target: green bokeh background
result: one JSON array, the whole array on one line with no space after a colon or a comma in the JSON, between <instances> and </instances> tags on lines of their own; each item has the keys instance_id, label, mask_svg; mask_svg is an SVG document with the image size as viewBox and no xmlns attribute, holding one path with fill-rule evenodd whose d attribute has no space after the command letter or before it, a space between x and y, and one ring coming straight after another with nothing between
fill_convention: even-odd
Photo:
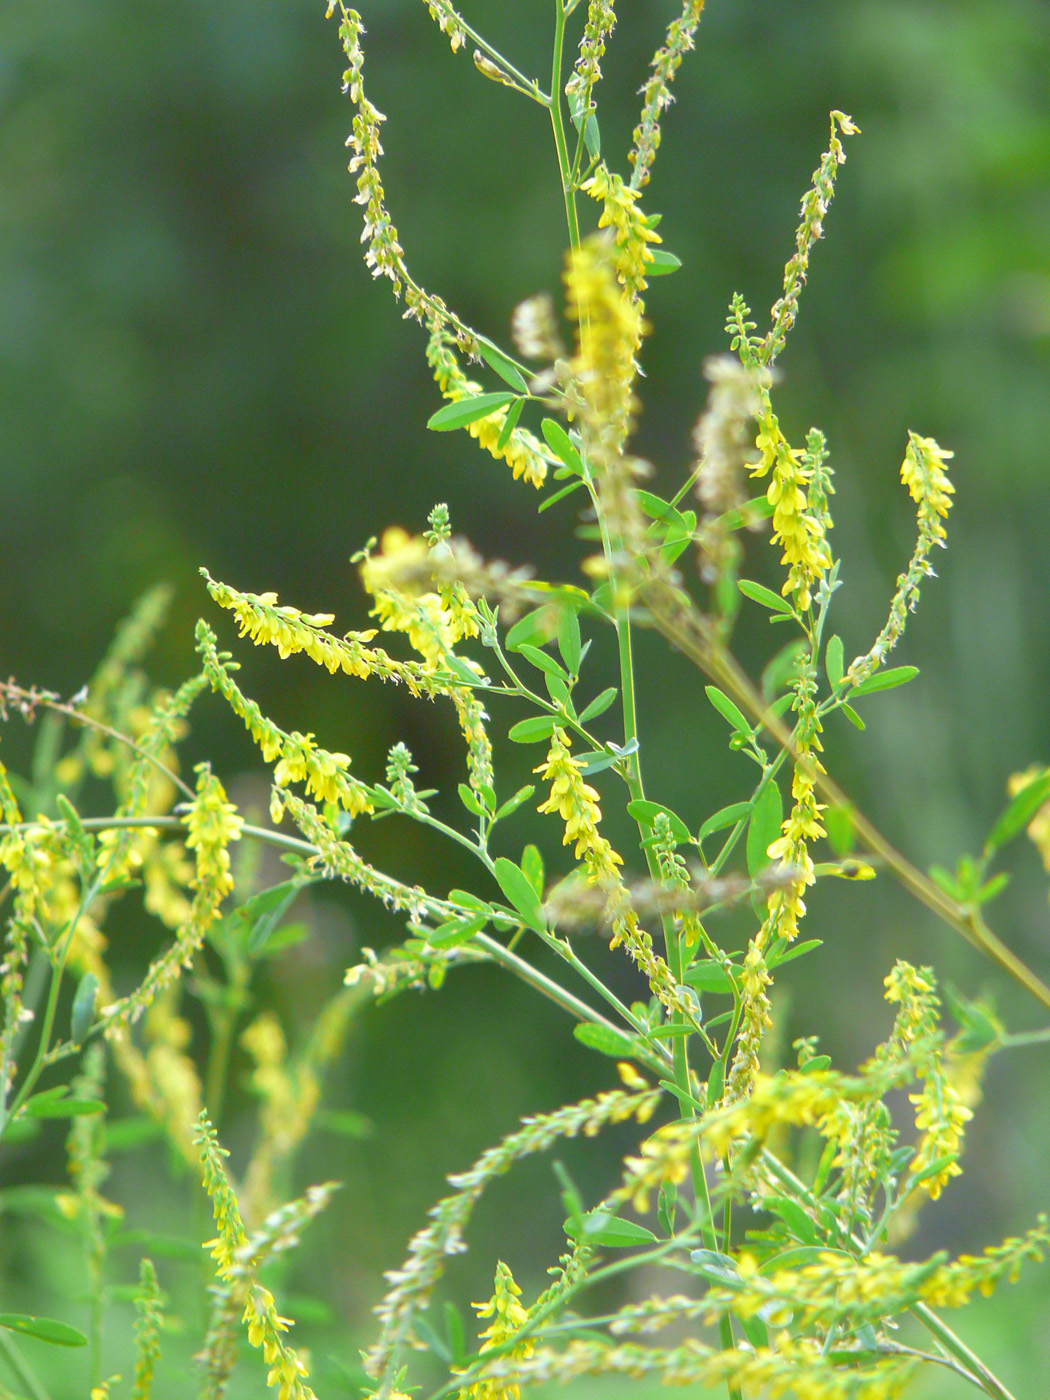
<instances>
[{"instance_id":1,"label":"green bokeh background","mask_svg":"<svg viewBox=\"0 0 1050 1400\"><path fill-rule=\"evenodd\" d=\"M184 0L172 6L7 0L0 32L0 671L70 694L84 682L136 594L165 578L176 600L153 659L156 679L172 684L192 670L192 621L203 612L229 640L196 570L362 627L367 605L347 558L391 522L418 531L437 500L481 551L574 582L583 552L567 505L537 518L537 495L460 434L428 435L423 424L440 402L422 359L422 335L365 270L343 144L351 119L334 23L300 0ZM1040 1L712 0L678 89L645 203L684 269L652 284L639 450L657 464L656 488L672 490L691 460L690 430L703 403L702 358L724 348L725 305L739 289L763 321L792 248L798 201L827 142L827 110L840 107L859 123L787 353L777 410L794 441L813 423L827 432L837 481L835 543L845 562L834 622L850 657L868 648L913 541L913 519L897 475L909 427L956 450L950 544L899 652L921 681L868 707L867 734L830 730L827 751L846 788L920 867L976 849L1003 802L1007 774L1050 756L1047 443L1050 432L1050 11ZM609 1085L609 1062L576 1056L565 1019L504 977L482 970L364 1015L332 1083L333 1103L369 1115L377 1130L369 1141L318 1140L298 1183L334 1176L348 1183L294 1284L329 1296L332 1325L302 1323L303 1340L352 1364L380 1279L452 1172L530 1113ZM512 307L539 289L557 294L566 233L545 115L453 55L418 0L364 6L367 86L385 114L385 191L414 274L481 331L504 342ZM967 994L992 993L1012 1028L1039 1024L1037 1010L957 939L882 881L814 896L811 931L827 944L785 976L787 1038L815 1031L843 1066L862 1059L888 1024L879 982L897 956L933 963ZM996 1063L969 1142L967 1174L930 1213L913 1247L968 1249L1027 1226L1047 1199L1046 1060L1033 1050ZM438 708L240 647L246 686L278 721L351 753L359 775L377 778L390 743L406 740L428 785L454 788L463 761L454 728ZM639 640L643 755L649 792L692 822L742 794L751 776L687 667L645 636ZM497 1251L532 1288L558 1252L560 1215L548 1166L539 1164L502 1186L479 1216L476 1251L450 1277L460 1301L485 1295ZM364 943L382 948L401 931L382 911L333 891L306 910L317 934L264 988L294 1040ZM962 1330L1021 1394L1050 1368L1046 1269L971 1311ZM647 62L676 6L635 0L609 48L601 92L603 152L622 173ZM0 1248L4 1306L74 1317L60 1291L69 1262L50 1236L12 1226ZM1015 882L993 911L995 928L1046 978L1050 975L1050 909L1035 852L1017 849ZM548 3L472 0L466 15L525 72L548 76ZM198 709L186 758L211 756L239 803L266 804L253 750L214 699ZM389 822L363 843L398 875L441 889L471 879L456 856ZM118 1180L133 1216L177 1210L188 1184L166 1185L153 1148L123 1160ZM782 637L745 609L739 645L755 674ZM613 1171L611 1152L566 1153L597 1196ZM557 870L557 835L522 814L505 853L535 838ZM11 1179L62 1175L60 1136L41 1160L15 1159ZM540 751L513 751L500 791L512 792ZM774 554L756 540L751 574L778 587ZM17 767L28 740L17 720L3 730L5 760ZM236 1099L224 1129L236 1156L247 1129ZM67 1357L54 1395L81 1393L83 1378ZM588 683L601 690L607 645L599 638ZM959 1384L933 1377L924 1394L951 1398ZM116 960L145 956L130 929ZM112 1369L130 1370L115 1326Z\"/></svg>"}]
</instances>

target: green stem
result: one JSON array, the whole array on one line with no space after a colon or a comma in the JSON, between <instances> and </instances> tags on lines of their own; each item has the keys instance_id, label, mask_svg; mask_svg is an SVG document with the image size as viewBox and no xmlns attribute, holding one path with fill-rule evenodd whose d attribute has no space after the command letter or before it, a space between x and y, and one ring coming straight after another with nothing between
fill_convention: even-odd
<instances>
[{"instance_id":1,"label":"green stem","mask_svg":"<svg viewBox=\"0 0 1050 1400\"><path fill-rule=\"evenodd\" d=\"M25 1387L27 1393L34 1400L50 1400L49 1393L25 1363L6 1329L0 1328L0 1353L21 1386Z\"/></svg>"},{"instance_id":2,"label":"green stem","mask_svg":"<svg viewBox=\"0 0 1050 1400\"><path fill-rule=\"evenodd\" d=\"M562 0L555 0L555 31L553 48L550 111L559 167L570 245L573 250L579 248L580 238L572 177L572 164L568 154L562 110L561 74L562 70L565 22L565 11Z\"/></svg>"}]
</instances>

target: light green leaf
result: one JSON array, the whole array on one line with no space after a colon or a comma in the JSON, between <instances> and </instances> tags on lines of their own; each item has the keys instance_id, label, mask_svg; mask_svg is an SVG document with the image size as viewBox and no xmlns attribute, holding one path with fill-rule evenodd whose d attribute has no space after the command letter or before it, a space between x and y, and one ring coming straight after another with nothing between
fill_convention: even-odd
<instances>
[{"instance_id":1,"label":"light green leaf","mask_svg":"<svg viewBox=\"0 0 1050 1400\"><path fill-rule=\"evenodd\" d=\"M572 472L577 475L583 476L583 465L578 452L564 429L555 419L546 418L541 421L541 432L548 446L558 459Z\"/></svg>"},{"instance_id":2,"label":"light green leaf","mask_svg":"<svg viewBox=\"0 0 1050 1400\"><path fill-rule=\"evenodd\" d=\"M542 932L545 926L543 918L540 899L529 879L519 866L505 857L498 857L495 862L494 873L502 891L511 905L521 917L524 923L538 932Z\"/></svg>"},{"instance_id":3,"label":"light green leaf","mask_svg":"<svg viewBox=\"0 0 1050 1400\"><path fill-rule=\"evenodd\" d=\"M496 449L499 453L504 449L519 421L524 407L525 398L518 398L514 402L507 414L496 444Z\"/></svg>"},{"instance_id":4,"label":"light green leaf","mask_svg":"<svg viewBox=\"0 0 1050 1400\"><path fill-rule=\"evenodd\" d=\"M467 784L459 783L457 787L458 794L464 806L472 815L481 816L485 814L484 808L473 791Z\"/></svg>"},{"instance_id":5,"label":"light green leaf","mask_svg":"<svg viewBox=\"0 0 1050 1400\"><path fill-rule=\"evenodd\" d=\"M579 717L581 725L605 712L616 700L618 693L617 687L610 687L601 692L583 711Z\"/></svg>"},{"instance_id":6,"label":"light green leaf","mask_svg":"<svg viewBox=\"0 0 1050 1400\"><path fill-rule=\"evenodd\" d=\"M751 802L739 802L729 805L717 811L704 821L699 832L699 839L702 843L710 835L734 825L739 821L748 817L752 808Z\"/></svg>"},{"instance_id":7,"label":"light green leaf","mask_svg":"<svg viewBox=\"0 0 1050 1400\"><path fill-rule=\"evenodd\" d=\"M465 427L474 422L489 416L494 412L510 404L518 396L507 392L497 392L472 396L446 405L431 416L427 423L429 429L437 431L447 431Z\"/></svg>"},{"instance_id":8,"label":"light green leaf","mask_svg":"<svg viewBox=\"0 0 1050 1400\"><path fill-rule=\"evenodd\" d=\"M644 799L636 799L627 804L627 812L635 821L649 828L653 826L657 815L662 814L668 818L675 841L679 844L685 844L691 840L689 829L679 816L670 809L658 803Z\"/></svg>"},{"instance_id":9,"label":"light green leaf","mask_svg":"<svg viewBox=\"0 0 1050 1400\"><path fill-rule=\"evenodd\" d=\"M631 1059L637 1052L637 1045L631 1036L612 1027L583 1022L575 1025L573 1029L573 1036L582 1044L602 1054L615 1059Z\"/></svg>"},{"instance_id":10,"label":"light green leaf","mask_svg":"<svg viewBox=\"0 0 1050 1400\"><path fill-rule=\"evenodd\" d=\"M657 1237L645 1227L634 1222L614 1216L601 1209L585 1214L579 1223L582 1227L582 1236L589 1244L613 1248L627 1248L654 1242ZM577 1222L570 1220L564 1223L568 1238L576 1239Z\"/></svg>"},{"instance_id":11,"label":"light green leaf","mask_svg":"<svg viewBox=\"0 0 1050 1400\"><path fill-rule=\"evenodd\" d=\"M1050 797L1050 772L1046 772L1031 782L1016 794L996 821L985 843L985 853L989 855L1011 840L1027 825L1038 810Z\"/></svg>"},{"instance_id":12,"label":"light green leaf","mask_svg":"<svg viewBox=\"0 0 1050 1400\"><path fill-rule=\"evenodd\" d=\"M582 657L582 642L577 612L574 608L563 607L560 612L558 635L558 645L562 658L569 673L574 676L578 676Z\"/></svg>"},{"instance_id":13,"label":"light green leaf","mask_svg":"<svg viewBox=\"0 0 1050 1400\"><path fill-rule=\"evenodd\" d=\"M651 260L646 263L646 277L652 277L670 274L680 269L682 265L681 259L669 251L661 249L651 249Z\"/></svg>"},{"instance_id":14,"label":"light green leaf","mask_svg":"<svg viewBox=\"0 0 1050 1400\"><path fill-rule=\"evenodd\" d=\"M543 857L537 846L531 843L524 847L521 863L521 868L538 897L542 900L544 890L545 876Z\"/></svg>"},{"instance_id":15,"label":"light green leaf","mask_svg":"<svg viewBox=\"0 0 1050 1400\"><path fill-rule=\"evenodd\" d=\"M568 680L568 675L558 661L540 649L526 642L522 642L517 646L517 651L538 669L564 680Z\"/></svg>"},{"instance_id":16,"label":"light green leaf","mask_svg":"<svg viewBox=\"0 0 1050 1400\"><path fill-rule=\"evenodd\" d=\"M793 607L786 599L767 588L751 580L741 579L737 585L742 594L752 600L774 611L788 615L793 615L795 611Z\"/></svg>"},{"instance_id":17,"label":"light green leaf","mask_svg":"<svg viewBox=\"0 0 1050 1400\"><path fill-rule=\"evenodd\" d=\"M508 736L513 742L524 743L537 742L551 738L556 723L555 716L538 716L523 720L517 723L510 729Z\"/></svg>"},{"instance_id":18,"label":"light green leaf","mask_svg":"<svg viewBox=\"0 0 1050 1400\"><path fill-rule=\"evenodd\" d=\"M919 674L919 668L912 666L903 666L876 673L849 690L850 700L861 696L893 688L906 683Z\"/></svg>"},{"instance_id":19,"label":"light green leaf","mask_svg":"<svg viewBox=\"0 0 1050 1400\"><path fill-rule=\"evenodd\" d=\"M687 969L684 975L685 982L700 991L721 994L733 991L733 984L722 966L712 960L705 960L694 964Z\"/></svg>"},{"instance_id":20,"label":"light green leaf","mask_svg":"<svg viewBox=\"0 0 1050 1400\"><path fill-rule=\"evenodd\" d=\"M64 1323L50 1319L14 1313L1 1313L0 1318L0 1326L26 1336L31 1336L54 1345L73 1347L87 1346L88 1338L76 1329Z\"/></svg>"},{"instance_id":21,"label":"light green leaf","mask_svg":"<svg viewBox=\"0 0 1050 1400\"><path fill-rule=\"evenodd\" d=\"M707 685L705 691L711 704L727 721L735 731L748 735L753 732L752 727L734 702L719 689L712 685Z\"/></svg>"},{"instance_id":22,"label":"light green leaf","mask_svg":"<svg viewBox=\"0 0 1050 1400\"><path fill-rule=\"evenodd\" d=\"M509 816L535 793L535 785L528 785L521 788L509 799L500 806L495 815L494 821L502 820Z\"/></svg>"},{"instance_id":23,"label":"light green leaf","mask_svg":"<svg viewBox=\"0 0 1050 1400\"><path fill-rule=\"evenodd\" d=\"M806 941L784 944L782 950L777 953L771 953L767 958L767 966L771 969L777 966L794 960L822 946L822 940L814 939Z\"/></svg>"},{"instance_id":24,"label":"light green leaf","mask_svg":"<svg viewBox=\"0 0 1050 1400\"><path fill-rule=\"evenodd\" d=\"M520 366L489 340L479 336L478 341L479 352L482 358L497 375L521 394L528 394L528 385L524 375L524 367Z\"/></svg>"},{"instance_id":25,"label":"light green leaf","mask_svg":"<svg viewBox=\"0 0 1050 1400\"><path fill-rule=\"evenodd\" d=\"M468 941L486 925L487 915L479 913L468 918L449 920L427 934L427 941L430 946L443 949L458 946Z\"/></svg>"},{"instance_id":26,"label":"light green leaf","mask_svg":"<svg viewBox=\"0 0 1050 1400\"><path fill-rule=\"evenodd\" d=\"M828 643L825 655L827 676L832 689L837 689L843 678L844 672L844 652L842 640L837 636L833 636Z\"/></svg>"},{"instance_id":27,"label":"light green leaf","mask_svg":"<svg viewBox=\"0 0 1050 1400\"><path fill-rule=\"evenodd\" d=\"M753 877L771 862L766 848L780 836L783 814L781 793L775 781L771 778L762 790L755 802L748 830L746 846L746 856L748 872Z\"/></svg>"}]
</instances>

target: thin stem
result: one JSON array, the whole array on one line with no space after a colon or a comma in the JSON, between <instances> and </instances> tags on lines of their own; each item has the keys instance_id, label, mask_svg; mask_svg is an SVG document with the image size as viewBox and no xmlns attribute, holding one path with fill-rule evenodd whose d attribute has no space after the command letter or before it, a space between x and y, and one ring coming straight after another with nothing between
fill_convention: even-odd
<instances>
[{"instance_id":1,"label":"thin stem","mask_svg":"<svg viewBox=\"0 0 1050 1400\"><path fill-rule=\"evenodd\" d=\"M50 1400L49 1393L23 1359L6 1329L0 1329L0 1352L20 1385L24 1387L33 1400Z\"/></svg>"},{"instance_id":2,"label":"thin stem","mask_svg":"<svg viewBox=\"0 0 1050 1400\"><path fill-rule=\"evenodd\" d=\"M562 187L570 244L573 251L579 247L580 238L572 177L572 168L567 148L562 109L561 77L563 58L565 19L566 12L562 0L555 0L555 31L553 48L550 111Z\"/></svg>"}]
</instances>

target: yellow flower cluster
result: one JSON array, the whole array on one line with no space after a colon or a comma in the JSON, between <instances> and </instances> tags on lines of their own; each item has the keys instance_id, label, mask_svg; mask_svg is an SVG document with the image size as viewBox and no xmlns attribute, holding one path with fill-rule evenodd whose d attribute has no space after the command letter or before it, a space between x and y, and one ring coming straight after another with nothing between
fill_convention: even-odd
<instances>
[{"instance_id":1,"label":"yellow flower cluster","mask_svg":"<svg viewBox=\"0 0 1050 1400\"><path fill-rule=\"evenodd\" d=\"M615 260L605 240L597 234L570 254L564 278L569 315L576 325L577 352L570 365L590 455L609 464L620 452L631 430L638 402L632 390L637 371L635 356L646 328L640 308L619 286L614 270Z\"/></svg>"},{"instance_id":2,"label":"yellow flower cluster","mask_svg":"<svg viewBox=\"0 0 1050 1400\"><path fill-rule=\"evenodd\" d=\"M265 1363L270 1367L267 1378L268 1387L277 1389L279 1400L317 1400L312 1389L303 1382L308 1373L302 1358L284 1340L282 1336L292 1323L278 1314L272 1294L255 1280L253 1262L248 1256L250 1248L235 1193L226 1175L222 1159L229 1154L220 1146L206 1114L201 1112L194 1138L199 1149L204 1185L211 1200L218 1236L205 1244L216 1261L218 1276L226 1283L247 1285L243 1318L251 1346L262 1349Z\"/></svg>"},{"instance_id":3,"label":"yellow flower cluster","mask_svg":"<svg viewBox=\"0 0 1050 1400\"><path fill-rule=\"evenodd\" d=\"M188 832L185 846L196 852L193 888L199 892L206 892L216 906L233 888L228 847L230 842L240 839L244 822L234 805L226 801L226 795L221 783L212 773L208 763L200 763L195 770L198 774L197 797L184 817Z\"/></svg>"},{"instance_id":4,"label":"yellow flower cluster","mask_svg":"<svg viewBox=\"0 0 1050 1400\"><path fill-rule=\"evenodd\" d=\"M482 1343L479 1349L480 1354L505 1347L528 1321L528 1313L518 1300L521 1293L508 1266L500 1260L496 1267L494 1296L487 1302L471 1304L481 1318L493 1317L492 1323L480 1336ZM459 1400L520 1400L520 1387L516 1384L508 1384L497 1378L487 1378L461 1391ZM527 1358L533 1354L535 1344L527 1337L504 1353L511 1361Z\"/></svg>"},{"instance_id":5,"label":"yellow flower cluster","mask_svg":"<svg viewBox=\"0 0 1050 1400\"><path fill-rule=\"evenodd\" d=\"M599 221L599 228L613 228L615 232L617 276L630 296L634 297L646 289L646 268L654 260L650 245L662 241L638 207L639 191L625 185L621 177L613 173L602 163L592 177L582 186L582 190L604 206Z\"/></svg>"},{"instance_id":6,"label":"yellow flower cluster","mask_svg":"<svg viewBox=\"0 0 1050 1400\"><path fill-rule=\"evenodd\" d=\"M352 815L373 810L367 789L347 772L350 760L346 754L329 752L316 745L312 734L287 733L263 715L258 705L244 696L232 678L230 662L218 654L214 632L200 621L197 627L197 644L209 684L225 698L259 745L265 760L271 763L278 759L278 783L283 786L294 781L304 781L309 793L326 802L337 802Z\"/></svg>"},{"instance_id":7,"label":"yellow flower cluster","mask_svg":"<svg viewBox=\"0 0 1050 1400\"><path fill-rule=\"evenodd\" d=\"M909 1095L909 1100L916 1107L915 1122L923 1135L909 1168L912 1175L918 1175L943 1158L951 1156L953 1160L945 1162L937 1172L924 1178L919 1185L933 1199L937 1199L950 1178L961 1174L962 1168L954 1158L961 1149L965 1125L973 1116L972 1110L965 1105L957 1091L943 1074L932 1073L925 1076L922 1093Z\"/></svg>"},{"instance_id":8,"label":"yellow flower cluster","mask_svg":"<svg viewBox=\"0 0 1050 1400\"><path fill-rule=\"evenodd\" d=\"M810 606L812 591L832 563L824 525L818 513L810 509L809 491L812 469L805 465L805 452L790 447L780 430L778 420L769 407L768 396L763 392L765 402L756 444L762 458L751 471L752 476L760 478L772 473L766 496L773 508L773 541L782 545L784 550L781 562L789 566L789 577L782 590L785 595L792 594L797 606L804 610Z\"/></svg>"},{"instance_id":9,"label":"yellow flower cluster","mask_svg":"<svg viewBox=\"0 0 1050 1400\"><path fill-rule=\"evenodd\" d=\"M571 755L566 735L561 729L555 728L546 762L533 769L552 785L550 796L538 809L541 813L557 813L565 822L564 846L576 842L574 856L578 860L582 857L586 863L588 881L592 883L618 882L617 866L622 865L622 859L597 829L601 818L597 792L583 781L581 774L582 761Z\"/></svg>"},{"instance_id":10,"label":"yellow flower cluster","mask_svg":"<svg viewBox=\"0 0 1050 1400\"><path fill-rule=\"evenodd\" d=\"M806 844L826 835L819 816L825 807L816 800L814 769L821 770L819 762L808 753L795 765L792 780L793 808L782 825L782 835L769 845L767 853L771 859L791 865L797 872L796 878L785 888L771 892L768 899L770 916L763 944L771 930L791 942L797 936L799 923L805 914L806 908L803 896L807 887L815 883L814 866ZM815 734L807 747L821 748Z\"/></svg>"},{"instance_id":11,"label":"yellow flower cluster","mask_svg":"<svg viewBox=\"0 0 1050 1400\"><path fill-rule=\"evenodd\" d=\"M944 544L946 533L942 522L951 507L954 488L947 475L946 462L954 456L953 452L941 449L934 439L921 437L909 431L909 442L901 469L901 478L918 506L918 519L921 537Z\"/></svg>"},{"instance_id":12,"label":"yellow flower cluster","mask_svg":"<svg viewBox=\"0 0 1050 1400\"><path fill-rule=\"evenodd\" d=\"M375 599L370 615L378 617L384 630L403 632L431 669L444 666L447 654L464 635L476 635L476 621L461 608L456 615L444 606L441 597L434 591L408 591L404 578L419 572L429 552L426 541L420 536L410 536L402 527L388 527L381 536L379 554L369 554L360 564L359 572L364 589Z\"/></svg>"}]
</instances>

